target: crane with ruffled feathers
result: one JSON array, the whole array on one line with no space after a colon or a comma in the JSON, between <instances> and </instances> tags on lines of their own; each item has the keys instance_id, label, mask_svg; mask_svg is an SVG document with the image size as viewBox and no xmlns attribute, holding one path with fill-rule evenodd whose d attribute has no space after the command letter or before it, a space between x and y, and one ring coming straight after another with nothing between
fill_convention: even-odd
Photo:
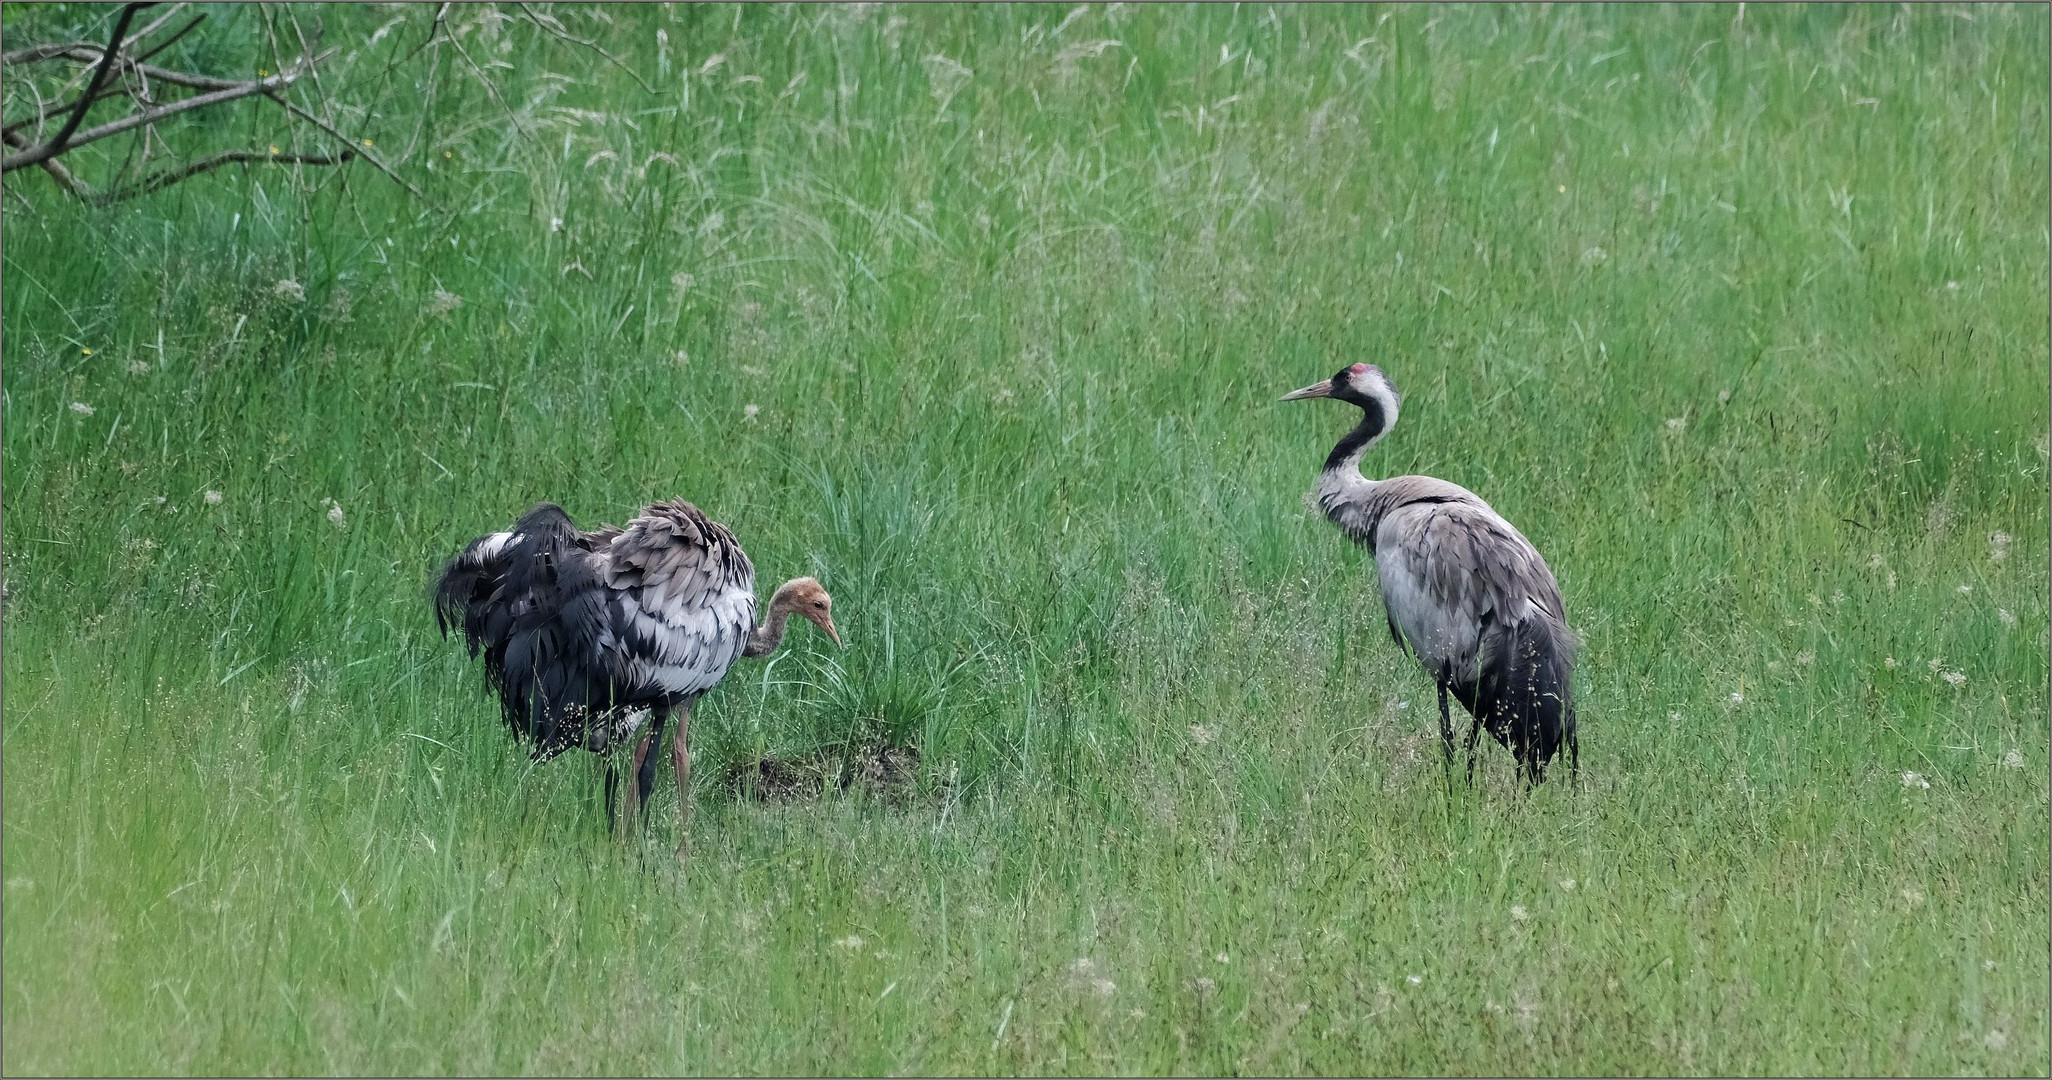
<instances>
[{"instance_id":1,"label":"crane with ruffled feathers","mask_svg":"<svg viewBox=\"0 0 2052 1080\"><path fill-rule=\"evenodd\" d=\"M473 658L482 655L487 682L499 698L503 720L539 761L578 747L604 754L640 735L632 754L633 792L620 801L618 766L607 764L607 808L624 834L630 829L653 789L657 762L650 748L674 719L671 756L679 796L680 854L690 813L688 730L693 702L722 680L737 658L767 656L779 647L790 615L810 620L839 645L828 593L810 576L788 580L773 593L765 618L758 623L753 565L729 530L682 499L651 504L625 526L581 531L558 505L538 504L508 530L475 539L444 567L432 592L438 624L445 637L459 630Z\"/></svg>"},{"instance_id":2,"label":"crane with ruffled feathers","mask_svg":"<svg viewBox=\"0 0 2052 1080\"><path fill-rule=\"evenodd\" d=\"M1362 420L1334 446L1308 499L1347 535L1373 552L1390 635L1399 648L1407 648L1436 683L1445 762L1450 777L1454 754L1449 692L1473 718L1466 737L1468 779L1472 785L1477 737L1483 728L1513 753L1519 773L1530 783L1542 781L1547 764L1566 748L1572 775L1578 774L1579 746L1570 684L1575 645L1555 578L1539 552L1516 528L1465 487L1423 475L1370 480L1359 471L1360 458L1396 423L1401 398L1380 369L1356 362L1325 380L1286 394L1282 401L1332 397L1362 409Z\"/></svg>"}]
</instances>

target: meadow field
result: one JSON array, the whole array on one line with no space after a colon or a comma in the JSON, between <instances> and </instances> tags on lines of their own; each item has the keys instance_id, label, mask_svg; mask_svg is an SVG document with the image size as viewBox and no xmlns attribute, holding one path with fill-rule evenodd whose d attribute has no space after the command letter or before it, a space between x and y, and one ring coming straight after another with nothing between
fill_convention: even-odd
<instances>
[{"instance_id":1,"label":"meadow field","mask_svg":"<svg viewBox=\"0 0 2052 1080\"><path fill-rule=\"evenodd\" d=\"M296 32L342 50L300 99L373 142L424 199L369 167L227 169L105 208L79 203L33 168L7 174L4 197L4 1069L6 1073L2046 1073L2048 1069L2048 10L2044 7L1126 7L460 6L220 7L163 59L218 72L281 67ZM444 558L546 498L592 525L680 495L735 529L768 586L810 573L832 590L844 651L802 625L773 662L745 661L697 709L691 856L680 864L673 789L660 781L645 843L609 837L591 754L533 766L504 731L475 664L436 632L425 589ZM1274 399L1356 360L1379 364L1405 393L1401 424L1364 462L1371 475L1430 473L1476 490L1546 554L1581 638L1582 781L1523 789L1494 745L1472 792L1443 782L1432 682L1389 642L1370 560L1301 500L1351 409ZM913 790L763 804L722 781L735 768L883 743L920 753ZM183 153L326 138L255 104L197 113L160 134ZM105 37L111 8L6 5L9 42ZM105 176L130 148L114 139L66 156L82 177ZM7 122L34 108L27 73L10 72Z\"/></svg>"}]
</instances>

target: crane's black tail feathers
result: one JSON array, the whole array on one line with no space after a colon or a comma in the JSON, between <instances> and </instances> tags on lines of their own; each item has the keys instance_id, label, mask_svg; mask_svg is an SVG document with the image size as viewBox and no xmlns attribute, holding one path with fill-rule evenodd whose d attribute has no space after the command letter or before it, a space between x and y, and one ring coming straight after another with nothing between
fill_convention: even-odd
<instances>
[{"instance_id":1,"label":"crane's black tail feathers","mask_svg":"<svg viewBox=\"0 0 2052 1080\"><path fill-rule=\"evenodd\" d=\"M1483 644L1475 709L1492 735L1513 752L1521 770L1532 783L1543 782L1547 765L1565 748L1569 751L1571 768L1578 771L1578 741L1570 678L1576 641L1566 626L1545 613L1533 610L1522 619L1504 625Z\"/></svg>"},{"instance_id":2,"label":"crane's black tail feathers","mask_svg":"<svg viewBox=\"0 0 2052 1080\"><path fill-rule=\"evenodd\" d=\"M533 742L535 758L546 759L579 744L588 718L610 707L609 683L594 654L603 618L602 591L589 564L578 556L587 544L562 508L543 502L529 511L508 532L475 539L443 568L432 591L438 626L445 637L460 629L471 656L483 656L487 681L500 699L503 717L516 736Z\"/></svg>"}]
</instances>

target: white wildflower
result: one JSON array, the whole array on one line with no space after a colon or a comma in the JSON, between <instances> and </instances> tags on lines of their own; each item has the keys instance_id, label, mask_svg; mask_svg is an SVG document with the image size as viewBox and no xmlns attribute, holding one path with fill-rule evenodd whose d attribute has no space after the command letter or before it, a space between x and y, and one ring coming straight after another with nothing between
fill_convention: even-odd
<instances>
[{"instance_id":1,"label":"white wildflower","mask_svg":"<svg viewBox=\"0 0 2052 1080\"><path fill-rule=\"evenodd\" d=\"M2006 560L2007 550L2012 541L2012 537L2006 531L1996 530L1989 534L1990 551L1989 558L1991 562L2000 562Z\"/></svg>"},{"instance_id":2,"label":"white wildflower","mask_svg":"<svg viewBox=\"0 0 2052 1080\"><path fill-rule=\"evenodd\" d=\"M1901 897L1910 908L1921 906L1925 899L1925 895L1920 888L1913 886L1903 887L1900 893Z\"/></svg>"},{"instance_id":3,"label":"white wildflower","mask_svg":"<svg viewBox=\"0 0 2052 1080\"><path fill-rule=\"evenodd\" d=\"M442 289L437 289L432 295L426 309L428 314L445 317L450 313L463 305L464 301L462 297Z\"/></svg>"},{"instance_id":4,"label":"white wildflower","mask_svg":"<svg viewBox=\"0 0 2052 1080\"><path fill-rule=\"evenodd\" d=\"M1999 620L2006 628L2015 628L2018 624L2018 617L2012 612L2006 609L1997 609L1997 615Z\"/></svg>"},{"instance_id":5,"label":"white wildflower","mask_svg":"<svg viewBox=\"0 0 2052 1080\"><path fill-rule=\"evenodd\" d=\"M1529 911L1521 905L1513 905L1510 909L1509 913L1512 920L1520 922L1528 920L1530 916Z\"/></svg>"},{"instance_id":6,"label":"white wildflower","mask_svg":"<svg viewBox=\"0 0 2052 1080\"><path fill-rule=\"evenodd\" d=\"M1889 656L1884 659L1884 666L1888 669L1892 670L1898 667L1898 662L1896 658Z\"/></svg>"},{"instance_id":7,"label":"white wildflower","mask_svg":"<svg viewBox=\"0 0 2052 1080\"><path fill-rule=\"evenodd\" d=\"M1963 687L1968 680L1963 672L1958 670L1950 670L1941 673L1940 678L1955 689Z\"/></svg>"},{"instance_id":8,"label":"white wildflower","mask_svg":"<svg viewBox=\"0 0 2052 1080\"><path fill-rule=\"evenodd\" d=\"M1213 728L1203 725L1191 725L1189 729L1190 736L1193 742L1200 746L1208 746L1217 738L1217 732Z\"/></svg>"},{"instance_id":9,"label":"white wildflower","mask_svg":"<svg viewBox=\"0 0 2052 1080\"><path fill-rule=\"evenodd\" d=\"M1805 650L1798 653L1795 657L1795 663L1800 666L1811 666L1815 661L1816 657L1814 651Z\"/></svg>"},{"instance_id":10,"label":"white wildflower","mask_svg":"<svg viewBox=\"0 0 2052 1080\"><path fill-rule=\"evenodd\" d=\"M305 291L302 285L295 280L283 279L275 283L272 291L276 297L291 303L299 303L305 300Z\"/></svg>"},{"instance_id":11,"label":"white wildflower","mask_svg":"<svg viewBox=\"0 0 2052 1080\"><path fill-rule=\"evenodd\" d=\"M554 233L560 231L563 225L563 219L558 216L552 216L549 225L549 232Z\"/></svg>"},{"instance_id":12,"label":"white wildflower","mask_svg":"<svg viewBox=\"0 0 2052 1080\"><path fill-rule=\"evenodd\" d=\"M1902 786L1908 789L1928 789L1932 786L1929 781L1919 773L1912 771L1904 771L1901 776Z\"/></svg>"},{"instance_id":13,"label":"white wildflower","mask_svg":"<svg viewBox=\"0 0 2052 1080\"><path fill-rule=\"evenodd\" d=\"M1090 986L1099 996L1110 997L1116 990L1116 985L1112 980L1100 977L1090 980Z\"/></svg>"},{"instance_id":14,"label":"white wildflower","mask_svg":"<svg viewBox=\"0 0 2052 1080\"><path fill-rule=\"evenodd\" d=\"M94 407L86 403L74 401L69 406L70 411L81 416L92 416L96 411Z\"/></svg>"},{"instance_id":15,"label":"white wildflower","mask_svg":"<svg viewBox=\"0 0 2052 1080\"><path fill-rule=\"evenodd\" d=\"M1731 705L1735 706L1742 705L1745 700L1743 693L1734 691L1730 696L1729 700Z\"/></svg>"},{"instance_id":16,"label":"white wildflower","mask_svg":"<svg viewBox=\"0 0 2052 1080\"><path fill-rule=\"evenodd\" d=\"M1577 886L1576 880L1572 878L1568 878L1558 881L1560 888L1566 891L1573 891Z\"/></svg>"},{"instance_id":17,"label":"white wildflower","mask_svg":"<svg viewBox=\"0 0 2052 1080\"><path fill-rule=\"evenodd\" d=\"M147 361L137 360L130 363L127 368L129 373L139 375L148 373L150 369L150 365Z\"/></svg>"},{"instance_id":18,"label":"white wildflower","mask_svg":"<svg viewBox=\"0 0 2052 1080\"><path fill-rule=\"evenodd\" d=\"M1217 954L1214 958L1216 962L1222 965L1230 964L1229 954L1222 952Z\"/></svg>"},{"instance_id":19,"label":"white wildflower","mask_svg":"<svg viewBox=\"0 0 2052 1080\"><path fill-rule=\"evenodd\" d=\"M1961 286L1959 282L1955 280L1947 282L1945 287L1948 292L1958 292Z\"/></svg>"},{"instance_id":20,"label":"white wildflower","mask_svg":"<svg viewBox=\"0 0 2052 1080\"><path fill-rule=\"evenodd\" d=\"M1727 405L1731 397L1731 393L1728 389L1718 391L1717 400L1720 405Z\"/></svg>"},{"instance_id":21,"label":"white wildflower","mask_svg":"<svg viewBox=\"0 0 2052 1080\"><path fill-rule=\"evenodd\" d=\"M754 421L760 411L760 406L753 403L744 405L743 417L744 421Z\"/></svg>"},{"instance_id":22,"label":"white wildflower","mask_svg":"<svg viewBox=\"0 0 2052 1080\"><path fill-rule=\"evenodd\" d=\"M337 529L347 528L343 509L337 501L330 499L321 500L328 508L326 516L330 523Z\"/></svg>"},{"instance_id":23,"label":"white wildflower","mask_svg":"<svg viewBox=\"0 0 2052 1080\"><path fill-rule=\"evenodd\" d=\"M1202 995L1207 995L1214 991L1216 987L1215 981L1207 977L1199 977L1194 980L1195 989Z\"/></svg>"},{"instance_id":24,"label":"white wildflower","mask_svg":"<svg viewBox=\"0 0 2052 1080\"><path fill-rule=\"evenodd\" d=\"M1606 261L1608 257L1607 253L1601 246L1592 246L1583 250L1580 256L1581 265L1585 267L1591 267Z\"/></svg>"},{"instance_id":25,"label":"white wildflower","mask_svg":"<svg viewBox=\"0 0 2052 1080\"><path fill-rule=\"evenodd\" d=\"M1683 417L1674 417L1666 419L1665 424L1667 430L1677 433L1684 431L1686 426L1686 419Z\"/></svg>"},{"instance_id":26,"label":"white wildflower","mask_svg":"<svg viewBox=\"0 0 2052 1080\"><path fill-rule=\"evenodd\" d=\"M1422 985L1422 975L1413 974L1406 977L1408 983L1415 986Z\"/></svg>"},{"instance_id":27,"label":"white wildflower","mask_svg":"<svg viewBox=\"0 0 2052 1080\"><path fill-rule=\"evenodd\" d=\"M851 934L833 942L834 946L852 951L860 951L866 943L862 937Z\"/></svg>"},{"instance_id":28,"label":"white wildflower","mask_svg":"<svg viewBox=\"0 0 2052 1080\"><path fill-rule=\"evenodd\" d=\"M2021 770L2026 767L2026 762L2020 750L2012 747L2004 756L2001 761L2002 766L2010 769Z\"/></svg>"},{"instance_id":29,"label":"white wildflower","mask_svg":"<svg viewBox=\"0 0 2052 1080\"><path fill-rule=\"evenodd\" d=\"M208 489L204 492L203 497L204 502L208 505L220 505L223 500L223 495L220 491Z\"/></svg>"},{"instance_id":30,"label":"white wildflower","mask_svg":"<svg viewBox=\"0 0 2052 1080\"><path fill-rule=\"evenodd\" d=\"M1998 1027L1989 1031L1982 1041L1990 1050L2001 1050L2007 1047L2008 1037L2005 1031Z\"/></svg>"},{"instance_id":31,"label":"white wildflower","mask_svg":"<svg viewBox=\"0 0 2052 1080\"><path fill-rule=\"evenodd\" d=\"M1993 971L1997 969L1997 962L1992 959L1985 959L1982 965L1984 970L1989 971Z\"/></svg>"},{"instance_id":32,"label":"white wildflower","mask_svg":"<svg viewBox=\"0 0 2052 1080\"><path fill-rule=\"evenodd\" d=\"M1933 657L1928 662L1928 669L1934 673L1939 672L1943 667L1944 663L1942 658L1938 657Z\"/></svg>"},{"instance_id":33,"label":"white wildflower","mask_svg":"<svg viewBox=\"0 0 2052 1080\"><path fill-rule=\"evenodd\" d=\"M1961 595L1969 595L1972 591L1972 586L1968 584L1962 584L1957 587L1956 591Z\"/></svg>"}]
</instances>

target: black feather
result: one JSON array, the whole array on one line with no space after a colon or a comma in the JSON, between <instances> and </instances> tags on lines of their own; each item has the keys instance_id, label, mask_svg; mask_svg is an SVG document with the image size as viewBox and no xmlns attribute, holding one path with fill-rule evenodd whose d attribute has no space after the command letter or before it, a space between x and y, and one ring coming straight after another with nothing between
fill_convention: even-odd
<instances>
[{"instance_id":1,"label":"black feather","mask_svg":"<svg viewBox=\"0 0 2052 1080\"><path fill-rule=\"evenodd\" d=\"M533 508L512 527L512 537L495 552L486 552L487 537L474 541L445 567L433 591L438 623L445 637L459 626L471 655L483 657L487 680L500 698L503 717L516 736L534 743L534 757L548 758L581 744L587 724L629 703L614 700L615 690L598 649L606 623L605 589L584 554L590 546L561 507L546 502Z\"/></svg>"},{"instance_id":2,"label":"black feather","mask_svg":"<svg viewBox=\"0 0 2052 1080\"><path fill-rule=\"evenodd\" d=\"M1574 642L1570 633L1547 615L1530 611L1523 619L1495 624L1484 629L1476 685L1455 689L1469 710L1502 745L1511 750L1522 771L1533 782L1543 782L1546 767L1566 745L1574 742L1576 720L1571 687Z\"/></svg>"}]
</instances>

